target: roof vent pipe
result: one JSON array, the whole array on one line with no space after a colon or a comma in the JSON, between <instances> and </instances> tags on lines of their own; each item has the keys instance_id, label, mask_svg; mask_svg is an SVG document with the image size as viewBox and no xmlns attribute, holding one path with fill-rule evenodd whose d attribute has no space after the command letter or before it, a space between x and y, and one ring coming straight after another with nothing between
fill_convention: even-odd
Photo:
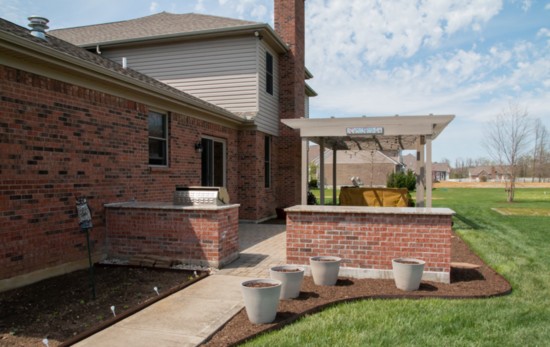
<instances>
[{"instance_id":1,"label":"roof vent pipe","mask_svg":"<svg viewBox=\"0 0 550 347\"><path fill-rule=\"evenodd\" d=\"M122 57L122 66L125 70L127 67L127 59L126 57Z\"/></svg>"},{"instance_id":2,"label":"roof vent pipe","mask_svg":"<svg viewBox=\"0 0 550 347\"><path fill-rule=\"evenodd\" d=\"M50 28L47 25L49 21L48 19L43 17L37 16L32 16L27 19L31 22L27 25L31 28L30 34L34 36L43 40L46 40L45 30Z\"/></svg>"}]
</instances>

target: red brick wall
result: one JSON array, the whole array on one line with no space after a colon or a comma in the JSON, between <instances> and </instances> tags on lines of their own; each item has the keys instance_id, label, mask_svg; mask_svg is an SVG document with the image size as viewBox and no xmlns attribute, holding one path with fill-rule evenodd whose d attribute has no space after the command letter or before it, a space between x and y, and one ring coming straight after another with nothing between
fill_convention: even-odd
<instances>
[{"instance_id":1,"label":"red brick wall","mask_svg":"<svg viewBox=\"0 0 550 347\"><path fill-rule=\"evenodd\" d=\"M274 12L275 30L289 46L290 51L279 58L279 84L280 102L279 109L280 119L289 119L305 117L305 31L304 0L274 0ZM300 203L301 197L301 144L298 131L289 128L281 123L280 128L280 137L277 144L280 152L277 168L280 175L277 179L278 183L277 196L281 206L292 206Z\"/></svg>"},{"instance_id":2,"label":"red brick wall","mask_svg":"<svg viewBox=\"0 0 550 347\"><path fill-rule=\"evenodd\" d=\"M343 259L342 266L353 268L391 270L391 259L401 257L409 257L421 259L426 262L425 271L450 273L451 250L451 215L403 214L349 213L337 213L287 212L287 262L294 264L309 264L309 257L322 255L331 256L337 256Z\"/></svg>"},{"instance_id":3,"label":"red brick wall","mask_svg":"<svg viewBox=\"0 0 550 347\"><path fill-rule=\"evenodd\" d=\"M92 243L95 253L105 251L105 212L102 204L135 199L142 201L170 201L176 185L200 185L200 154L195 152L194 146L204 134L227 140L227 188L233 203L245 198L238 188L239 178L238 131L181 114L172 113L170 119L169 168L151 168L148 164L147 119L148 105L0 65L0 279L22 274L81 259L87 257L85 237L79 230L75 210L75 196L86 196L93 211Z\"/></svg>"},{"instance_id":4,"label":"red brick wall","mask_svg":"<svg viewBox=\"0 0 550 347\"><path fill-rule=\"evenodd\" d=\"M237 258L239 249L238 238L238 205L230 208L211 210L151 209L110 207L106 209L107 247L109 256L127 258L135 255L160 255L184 261L190 264L218 267Z\"/></svg>"},{"instance_id":5,"label":"red brick wall","mask_svg":"<svg viewBox=\"0 0 550 347\"><path fill-rule=\"evenodd\" d=\"M264 168L265 150L264 143L266 134L255 130L244 130L239 132L239 186L240 218L247 220L259 220L275 215L275 207L279 207L274 193L279 182L276 178L280 175L275 170L274 162L277 162L278 152L276 149L277 138L271 136L272 146L272 151L271 156L272 166L271 170L272 182L271 187L265 187L265 177L266 173Z\"/></svg>"}]
</instances>

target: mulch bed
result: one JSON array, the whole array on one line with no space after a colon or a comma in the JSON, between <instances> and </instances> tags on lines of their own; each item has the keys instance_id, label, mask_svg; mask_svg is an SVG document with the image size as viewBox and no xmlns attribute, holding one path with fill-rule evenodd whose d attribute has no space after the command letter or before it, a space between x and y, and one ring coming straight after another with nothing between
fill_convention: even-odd
<instances>
[{"instance_id":1,"label":"mulch bed","mask_svg":"<svg viewBox=\"0 0 550 347\"><path fill-rule=\"evenodd\" d=\"M250 323L244 309L237 314L203 345L208 346L229 346L241 343L255 336L272 330L279 329L303 316L311 314L336 303L371 298L389 299L416 298L445 298L449 299L472 298L486 298L509 294L512 290L510 285L505 279L490 268L478 257L472 253L466 244L457 236L452 237L452 262L457 262L481 265L477 268L451 268L451 284L423 281L418 291L410 292L405 292L396 288L393 280L385 280L340 278L335 286L316 286L311 277L305 277L298 299L280 301L277 316L273 323L257 325Z\"/></svg>"},{"instance_id":2,"label":"mulch bed","mask_svg":"<svg viewBox=\"0 0 550 347\"><path fill-rule=\"evenodd\" d=\"M110 319L110 306L115 304L117 315L156 298L153 287L157 286L161 294L190 281L192 273L188 272L160 271L156 269L116 267L97 267L96 278L98 298L91 301L88 283L88 272L84 270L53 278L0 294L0 346L43 346L42 339L47 336L51 347L55 346ZM422 282L419 291L405 292L396 289L393 280L383 280L340 278L335 286L315 286L310 276L305 278L298 299L281 301L275 323L256 325L250 323L243 309L205 343L206 346L225 346L237 344L262 333L282 327L305 315L310 314L339 302L358 300L365 298L397 299L402 298L485 298L511 293L511 288L508 282L481 261L459 237L452 237L452 262L480 264L480 268L451 268L451 284L431 282Z\"/></svg>"}]
</instances>

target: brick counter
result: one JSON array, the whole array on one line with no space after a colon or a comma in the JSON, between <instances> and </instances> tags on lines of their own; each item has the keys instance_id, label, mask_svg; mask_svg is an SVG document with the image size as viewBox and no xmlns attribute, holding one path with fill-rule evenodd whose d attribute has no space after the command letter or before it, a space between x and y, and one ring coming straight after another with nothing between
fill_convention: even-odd
<instances>
[{"instance_id":1,"label":"brick counter","mask_svg":"<svg viewBox=\"0 0 550 347\"><path fill-rule=\"evenodd\" d=\"M453 211L447 208L412 208L337 206L314 206L300 205L285 209L287 216L287 263L292 264L309 264L309 257L324 255L342 257L340 275L358 278L393 278L391 260L400 257L409 257L421 259L426 262L423 280L450 283L451 241L451 228Z\"/></svg>"},{"instance_id":2,"label":"brick counter","mask_svg":"<svg viewBox=\"0 0 550 347\"><path fill-rule=\"evenodd\" d=\"M130 258L135 255L157 255L169 257L180 260L184 263L218 268L238 258L239 247L238 242L238 215L239 205L235 204L223 206L180 206L169 203L139 202L106 204L106 224L107 252L110 257Z\"/></svg>"}]
</instances>

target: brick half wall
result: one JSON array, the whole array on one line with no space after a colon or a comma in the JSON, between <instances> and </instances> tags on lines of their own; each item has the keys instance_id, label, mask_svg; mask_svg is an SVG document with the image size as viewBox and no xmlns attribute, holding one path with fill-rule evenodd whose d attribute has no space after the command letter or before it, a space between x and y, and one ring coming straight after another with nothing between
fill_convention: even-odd
<instances>
[{"instance_id":1,"label":"brick half wall","mask_svg":"<svg viewBox=\"0 0 550 347\"><path fill-rule=\"evenodd\" d=\"M134 256L147 255L169 257L180 261L184 264L206 266L219 268L238 258L239 247L238 240L238 213L239 205L231 205L220 207L186 207L157 203L122 203L106 205L107 252L109 257L128 259Z\"/></svg>"},{"instance_id":2,"label":"brick half wall","mask_svg":"<svg viewBox=\"0 0 550 347\"><path fill-rule=\"evenodd\" d=\"M392 259L402 257L422 259L426 262L423 279L427 280L450 283L451 243L451 228L453 211L446 208L391 208L328 206L295 206L287 209L287 262L293 264L309 264L309 256L337 256L343 258L339 275L360 278L392 278Z\"/></svg>"}]
</instances>

